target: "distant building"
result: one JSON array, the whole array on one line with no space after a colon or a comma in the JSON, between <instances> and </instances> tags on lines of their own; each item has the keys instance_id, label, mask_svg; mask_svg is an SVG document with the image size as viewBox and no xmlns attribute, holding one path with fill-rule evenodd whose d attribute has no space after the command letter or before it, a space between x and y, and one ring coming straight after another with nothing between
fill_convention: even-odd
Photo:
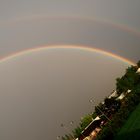
<instances>
[{"instance_id":1,"label":"distant building","mask_svg":"<svg viewBox=\"0 0 140 140\"><path fill-rule=\"evenodd\" d=\"M94 130L97 128L99 128L101 123L101 120L99 116L97 116L87 127L83 130L79 139L82 140L80 139L84 140L82 139L86 140L84 138L88 137L89 139L88 135L89 137L90 135L93 131Z\"/></svg>"},{"instance_id":2,"label":"distant building","mask_svg":"<svg viewBox=\"0 0 140 140\"><path fill-rule=\"evenodd\" d=\"M127 92L128 93L130 93L132 91L128 89Z\"/></svg>"},{"instance_id":3,"label":"distant building","mask_svg":"<svg viewBox=\"0 0 140 140\"><path fill-rule=\"evenodd\" d=\"M125 97L125 93L122 93L117 99L117 100L121 100Z\"/></svg>"},{"instance_id":4,"label":"distant building","mask_svg":"<svg viewBox=\"0 0 140 140\"><path fill-rule=\"evenodd\" d=\"M88 136L83 139L84 140L91 140L90 136Z\"/></svg>"},{"instance_id":5,"label":"distant building","mask_svg":"<svg viewBox=\"0 0 140 140\"><path fill-rule=\"evenodd\" d=\"M138 68L136 72L137 73L139 73L140 75L140 68Z\"/></svg>"},{"instance_id":6,"label":"distant building","mask_svg":"<svg viewBox=\"0 0 140 140\"><path fill-rule=\"evenodd\" d=\"M108 96L109 99L113 97L117 97L118 95L116 90L115 89L109 97Z\"/></svg>"},{"instance_id":7,"label":"distant building","mask_svg":"<svg viewBox=\"0 0 140 140\"><path fill-rule=\"evenodd\" d=\"M98 136L97 135L101 130L101 128L97 127L98 128L94 128L96 129L92 131L90 135L91 138L94 139Z\"/></svg>"}]
</instances>

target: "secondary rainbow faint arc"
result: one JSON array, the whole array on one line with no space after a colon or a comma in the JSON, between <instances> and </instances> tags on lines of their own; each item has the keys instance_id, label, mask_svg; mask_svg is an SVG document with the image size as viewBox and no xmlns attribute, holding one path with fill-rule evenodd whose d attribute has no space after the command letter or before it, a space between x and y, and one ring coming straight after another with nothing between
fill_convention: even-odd
<instances>
[{"instance_id":1,"label":"secondary rainbow faint arc","mask_svg":"<svg viewBox=\"0 0 140 140\"><path fill-rule=\"evenodd\" d=\"M131 65L136 65L135 63L129 60L118 55L114 54L110 52L105 51L94 47L95 48L85 46L69 45L50 45L48 46L44 46L32 48L20 51L4 57L0 59L0 63L7 61L16 57L17 57L28 54L33 53L33 52L44 51L48 49L59 49L57 48L64 49L77 49L85 51L95 52L101 54L109 56L121 61L127 63Z\"/></svg>"},{"instance_id":2,"label":"secondary rainbow faint arc","mask_svg":"<svg viewBox=\"0 0 140 140\"><path fill-rule=\"evenodd\" d=\"M0 26L2 25L6 26L4 25L14 25L20 22L31 21L38 20L36 21L44 19L47 20L62 19L80 20L91 22L98 22L109 25L111 26L119 29L125 31L132 33L139 37L140 37L140 32L135 29L124 24L112 22L111 20L101 19L97 17L93 18L89 17L78 17L74 16L66 17L65 16L55 17L56 16L51 17L43 15L35 15L37 16L25 17L15 18L14 20L5 22L0 22Z\"/></svg>"}]
</instances>

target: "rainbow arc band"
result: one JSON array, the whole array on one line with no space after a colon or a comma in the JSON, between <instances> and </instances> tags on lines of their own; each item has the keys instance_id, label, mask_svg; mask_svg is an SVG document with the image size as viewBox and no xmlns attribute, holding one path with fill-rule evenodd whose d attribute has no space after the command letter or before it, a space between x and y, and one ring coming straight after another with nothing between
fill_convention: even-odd
<instances>
[{"instance_id":1,"label":"rainbow arc band","mask_svg":"<svg viewBox=\"0 0 140 140\"><path fill-rule=\"evenodd\" d=\"M139 37L140 37L140 32L136 30L136 29L129 26L125 24L119 23L117 21L117 23L108 19L102 19L98 17L85 17L69 16L70 17L62 16L54 16L38 15L31 15L33 16L18 17L11 20L12 19L4 21L0 21L0 27L6 26L10 26L17 25L17 24L27 22L27 21L30 22L44 21L55 20L78 20L82 22L84 21L91 22L95 22L105 24L121 30L126 32L130 32Z\"/></svg>"},{"instance_id":2,"label":"rainbow arc band","mask_svg":"<svg viewBox=\"0 0 140 140\"><path fill-rule=\"evenodd\" d=\"M2 63L9 60L10 59L17 57L19 57L23 55L25 55L36 52L41 51L47 51L49 49L73 49L77 50L86 51L94 52L104 55L109 56L125 63L127 63L131 65L136 65L135 63L129 60L118 55L114 54L110 52L105 51L97 48L94 48L86 46L69 45L68 45L51 45L47 46L44 46L32 48L24 50L17 52L14 53L4 57L0 59L0 63Z\"/></svg>"}]
</instances>

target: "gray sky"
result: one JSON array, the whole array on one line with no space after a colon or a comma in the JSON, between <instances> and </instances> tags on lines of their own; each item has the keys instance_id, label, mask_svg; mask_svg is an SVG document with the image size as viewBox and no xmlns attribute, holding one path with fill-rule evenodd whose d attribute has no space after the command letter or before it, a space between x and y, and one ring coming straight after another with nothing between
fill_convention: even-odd
<instances>
[{"instance_id":1,"label":"gray sky","mask_svg":"<svg viewBox=\"0 0 140 140\"><path fill-rule=\"evenodd\" d=\"M74 128L78 123L81 117L93 110L94 104L90 104L89 101L90 99L94 99L96 105L105 97L111 93L114 88L115 84L115 78L119 76L123 73L125 68L129 65L108 56L93 52L75 49L62 49L51 49L44 51L40 51L23 55L8 60L0 64L0 78L1 76L0 85L1 92L0 97L0 113L1 111L0 120L0 139L11 140L37 140L56 139L57 136L61 136L69 132L59 126L63 123L69 128L67 130ZM72 127L69 125L70 121L74 121L74 126Z\"/></svg>"},{"instance_id":2,"label":"gray sky","mask_svg":"<svg viewBox=\"0 0 140 140\"><path fill-rule=\"evenodd\" d=\"M77 124L80 117L92 110L92 106L87 102L92 96L95 100L95 104L100 101L112 91L115 85L115 78L121 75L124 71L128 64L108 56L102 55L100 53L71 49L50 49L45 51L41 51L20 56L0 63L0 87L1 91L0 98L0 139L5 140L43 140L50 139L55 140L56 136L65 134L67 131L60 127L60 123L65 123L67 127L69 127L68 123L72 120ZM135 62L139 60L140 44L140 17L139 19L140 8L139 10L140 0L80 0L27 0L0 0L0 57L4 57L20 51L40 46L53 45L78 45L94 47L122 56Z\"/></svg>"},{"instance_id":3,"label":"gray sky","mask_svg":"<svg viewBox=\"0 0 140 140\"><path fill-rule=\"evenodd\" d=\"M21 51L19 50L50 44L67 44L83 45L87 45L94 46L114 53L130 59L136 62L139 58L140 32L140 20L139 15L140 11L139 9L140 1L138 0L101 0L62 0L57 1L55 0L39 0L41 1L33 0L24 1L20 0L1 0L0 3L0 55L3 56L8 55L16 51ZM134 33L124 30L122 28L130 28ZM121 30L116 26L122 25ZM117 25L112 25L112 23L115 24ZM136 35L134 32L137 32Z\"/></svg>"}]
</instances>

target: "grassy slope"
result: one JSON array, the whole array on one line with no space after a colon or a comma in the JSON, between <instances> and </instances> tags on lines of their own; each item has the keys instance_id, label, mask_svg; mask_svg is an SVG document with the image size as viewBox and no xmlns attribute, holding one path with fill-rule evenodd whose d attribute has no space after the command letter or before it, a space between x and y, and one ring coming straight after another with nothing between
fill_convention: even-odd
<instances>
[{"instance_id":1,"label":"grassy slope","mask_svg":"<svg viewBox=\"0 0 140 140\"><path fill-rule=\"evenodd\" d=\"M115 139L116 140L140 140L140 103L137 107L132 113L124 125L121 129L120 131Z\"/></svg>"}]
</instances>

